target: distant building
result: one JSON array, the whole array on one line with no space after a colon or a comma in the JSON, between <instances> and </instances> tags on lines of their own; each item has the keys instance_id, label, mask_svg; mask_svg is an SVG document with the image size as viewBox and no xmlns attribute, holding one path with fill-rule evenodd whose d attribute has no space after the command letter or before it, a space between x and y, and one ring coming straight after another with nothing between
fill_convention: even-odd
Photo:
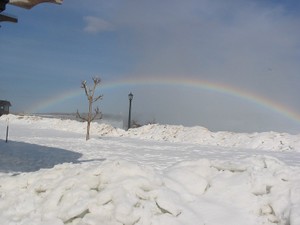
<instances>
[{"instance_id":1,"label":"distant building","mask_svg":"<svg viewBox=\"0 0 300 225\"><path fill-rule=\"evenodd\" d=\"M0 116L2 116L4 114L9 114L9 108L11 105L12 104L8 101L0 100Z\"/></svg>"}]
</instances>

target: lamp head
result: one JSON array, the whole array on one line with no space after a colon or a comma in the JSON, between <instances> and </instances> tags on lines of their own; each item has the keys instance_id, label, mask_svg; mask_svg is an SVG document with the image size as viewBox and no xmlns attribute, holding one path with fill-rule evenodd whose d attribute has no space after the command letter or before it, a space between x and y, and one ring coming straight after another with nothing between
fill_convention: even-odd
<instances>
[{"instance_id":1,"label":"lamp head","mask_svg":"<svg viewBox=\"0 0 300 225\"><path fill-rule=\"evenodd\" d=\"M133 98L133 94L130 92L128 95L129 100L132 100Z\"/></svg>"}]
</instances>

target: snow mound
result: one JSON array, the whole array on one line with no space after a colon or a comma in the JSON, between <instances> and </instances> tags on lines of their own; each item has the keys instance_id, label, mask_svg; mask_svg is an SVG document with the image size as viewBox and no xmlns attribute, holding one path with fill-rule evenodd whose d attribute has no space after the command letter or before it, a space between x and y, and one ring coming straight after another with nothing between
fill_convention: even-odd
<instances>
[{"instance_id":1,"label":"snow mound","mask_svg":"<svg viewBox=\"0 0 300 225\"><path fill-rule=\"evenodd\" d=\"M13 124L24 125L29 125L32 127L39 129L53 129L65 131L70 131L78 133L82 133L85 132L86 127L84 124L74 120L66 119L64 120L56 118L45 118L36 116L24 115L16 115L10 114L8 115L3 115L0 117L0 121L5 121L9 120L9 123L13 125Z\"/></svg>"},{"instance_id":2,"label":"snow mound","mask_svg":"<svg viewBox=\"0 0 300 225\"><path fill-rule=\"evenodd\" d=\"M148 125L135 129L131 129L124 135L132 137L137 137L145 139L163 140L165 141L194 143L198 144L207 145L227 147L233 147L255 149L273 150L277 151L300 150L300 135L293 135L285 133L268 132L258 133L244 133L222 132L211 132L207 129L203 127L198 126L192 127L187 127L172 125L165 125L151 124L153 125Z\"/></svg>"},{"instance_id":3,"label":"snow mound","mask_svg":"<svg viewBox=\"0 0 300 225\"><path fill-rule=\"evenodd\" d=\"M205 128L200 126L188 127L173 125L166 125L152 124L143 126L139 128L130 129L127 131L119 128L115 128L108 124L101 124L92 122L91 129L91 136L97 136L122 137L127 137L160 141L191 143L212 146L219 146L224 147L268 150L279 151L300 151L300 135L293 135L286 133L269 132L257 133L244 133L222 132L212 132ZM5 115L0 118L0 120L4 121L9 118L12 123L23 124L33 126L38 129L52 129L80 133L84 134L86 129L86 123L70 120L63 120L55 118L45 118L34 116L25 116Z\"/></svg>"},{"instance_id":4,"label":"snow mound","mask_svg":"<svg viewBox=\"0 0 300 225\"><path fill-rule=\"evenodd\" d=\"M196 161L183 162L159 172L147 167L143 167L123 161L107 161L101 164L64 164L56 166L52 169L12 176L5 174L0 175L0 224L63 225L94 225L99 224L124 225L151 225L181 224L190 225L218 224L227 225L260 225L286 224L295 225L300 224L300 185L299 168L291 168L274 158L264 157L252 157L239 162L234 162L204 159Z\"/></svg>"}]
</instances>

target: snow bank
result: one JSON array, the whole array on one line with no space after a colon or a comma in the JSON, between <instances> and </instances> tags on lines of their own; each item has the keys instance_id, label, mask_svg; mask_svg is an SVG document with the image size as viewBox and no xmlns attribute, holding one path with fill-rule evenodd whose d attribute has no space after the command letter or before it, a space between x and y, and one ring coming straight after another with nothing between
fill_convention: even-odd
<instances>
[{"instance_id":1,"label":"snow bank","mask_svg":"<svg viewBox=\"0 0 300 225\"><path fill-rule=\"evenodd\" d=\"M197 126L195 127L187 127L171 125L162 125L156 124L148 125L126 131L121 129L112 127L111 125L105 124L92 123L91 130L91 135L122 137L128 137L160 141L179 142L193 143L197 144L213 146L230 147L253 149L258 149L278 151L300 151L300 135L293 135L285 133L268 132L247 134L249 133L217 132L211 132L206 128ZM35 116L19 116L9 115L0 117L0 121L5 121L8 117L12 123L23 124L34 126L39 129L52 129L75 132L85 134L86 124L84 123L72 120L64 120L53 118L43 118Z\"/></svg>"},{"instance_id":2,"label":"snow bank","mask_svg":"<svg viewBox=\"0 0 300 225\"><path fill-rule=\"evenodd\" d=\"M0 224L21 225L94 225L99 224L124 225L174 225L178 224L191 225L210 225L214 224L231 225L270 225L279 224L300 225L300 168L290 168L274 158L262 157L252 157L239 162L201 159L203 160L183 162L159 172L147 167L143 167L123 161L116 161L100 163L70 164L58 165L52 169L12 176L5 174L0 174Z\"/></svg>"},{"instance_id":3,"label":"snow bank","mask_svg":"<svg viewBox=\"0 0 300 225\"><path fill-rule=\"evenodd\" d=\"M55 118L45 118L36 116L24 115L16 115L10 114L8 115L3 115L0 117L0 121L7 121L9 118L9 123L13 125L13 124L24 125L29 125L32 127L39 129L53 129L65 131L70 131L74 132L81 133L85 132L86 127L84 124L77 121L68 119L64 120Z\"/></svg>"},{"instance_id":4,"label":"snow bank","mask_svg":"<svg viewBox=\"0 0 300 225\"><path fill-rule=\"evenodd\" d=\"M254 133L250 134L246 133L220 132L211 132L207 129L203 127L195 126L197 127L187 127L171 125L163 125L153 124L134 129L131 129L124 135L132 137L137 137L145 139L163 140L167 141L176 142L182 142L195 143L205 145L219 146L226 147L234 147L254 149L259 149L280 151L295 150L300 150L300 135L292 135L285 133L268 132L260 133Z\"/></svg>"}]
</instances>

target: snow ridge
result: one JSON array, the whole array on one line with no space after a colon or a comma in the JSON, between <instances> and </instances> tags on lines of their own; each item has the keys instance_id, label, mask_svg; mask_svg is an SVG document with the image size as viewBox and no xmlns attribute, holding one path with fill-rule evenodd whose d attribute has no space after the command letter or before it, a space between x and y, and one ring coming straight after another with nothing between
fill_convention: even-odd
<instances>
[{"instance_id":1,"label":"snow ridge","mask_svg":"<svg viewBox=\"0 0 300 225\"><path fill-rule=\"evenodd\" d=\"M128 137L160 141L193 143L210 146L216 146L236 148L257 149L277 151L300 151L300 135L293 135L286 133L269 132L255 133L244 133L222 132L212 132L202 126L188 127L173 125L167 125L151 124L143 126L139 128L130 129L126 131L122 129L115 128L108 124L101 124L93 122L91 126L91 133L92 137L98 136L111 137ZM64 120L53 118L45 118L34 116L21 116L9 115L7 116L2 116L0 120L5 120L9 118L11 122L17 121L17 123L29 124L40 129L53 129L65 131L70 131L80 133L84 133L87 125L84 123L72 120Z\"/></svg>"},{"instance_id":2,"label":"snow ridge","mask_svg":"<svg viewBox=\"0 0 300 225\"><path fill-rule=\"evenodd\" d=\"M293 135L285 133L268 132L260 133L254 133L250 134L246 133L220 132L212 132L207 129L203 127L198 126L192 127L187 127L171 125L161 125L156 124L152 125L147 125L140 128L131 129L124 135L131 137L137 137L145 139L149 139L169 141L174 142L184 142L215 146L230 147L271 150L277 151L300 150L300 135Z\"/></svg>"}]
</instances>

